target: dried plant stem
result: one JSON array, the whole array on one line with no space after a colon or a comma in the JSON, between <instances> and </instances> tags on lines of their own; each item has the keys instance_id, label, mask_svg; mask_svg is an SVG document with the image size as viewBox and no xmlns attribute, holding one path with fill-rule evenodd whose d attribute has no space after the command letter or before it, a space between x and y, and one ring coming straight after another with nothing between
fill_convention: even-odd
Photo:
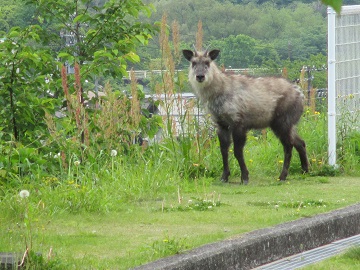
<instances>
[{"instance_id":1,"label":"dried plant stem","mask_svg":"<svg viewBox=\"0 0 360 270\"><path fill-rule=\"evenodd\" d=\"M181 59L180 50L180 36L179 31L180 33L179 26L179 25L177 21L173 21L172 26L172 35L174 51L174 58L176 62L176 63L180 63Z\"/></svg>"},{"instance_id":2,"label":"dried plant stem","mask_svg":"<svg viewBox=\"0 0 360 270\"><path fill-rule=\"evenodd\" d=\"M62 85L64 92L65 97L67 102L67 109L71 114L71 100L68 87L67 76L66 66L64 64L62 67L61 73Z\"/></svg>"},{"instance_id":3,"label":"dried plant stem","mask_svg":"<svg viewBox=\"0 0 360 270\"><path fill-rule=\"evenodd\" d=\"M83 90L81 85L81 81L80 68L79 64L76 62L74 66L75 84L75 89L77 98L76 111L76 121L78 130L80 131L81 143L83 146L85 143L85 134L88 134L87 127L87 119L86 112L84 106Z\"/></svg>"},{"instance_id":4,"label":"dried plant stem","mask_svg":"<svg viewBox=\"0 0 360 270\"><path fill-rule=\"evenodd\" d=\"M198 23L196 37L196 46L197 50L201 51L203 46L203 33L202 22L201 19Z\"/></svg>"}]
</instances>

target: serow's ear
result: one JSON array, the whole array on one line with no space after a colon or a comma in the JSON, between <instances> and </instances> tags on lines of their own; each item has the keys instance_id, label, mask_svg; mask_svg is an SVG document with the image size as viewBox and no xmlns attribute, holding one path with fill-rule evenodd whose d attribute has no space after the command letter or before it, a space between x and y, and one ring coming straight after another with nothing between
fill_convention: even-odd
<instances>
[{"instance_id":1,"label":"serow's ear","mask_svg":"<svg viewBox=\"0 0 360 270\"><path fill-rule=\"evenodd\" d=\"M211 60L215 60L218 56L220 52L220 50L216 49L212 50L208 53L208 54Z\"/></svg>"},{"instance_id":2,"label":"serow's ear","mask_svg":"<svg viewBox=\"0 0 360 270\"><path fill-rule=\"evenodd\" d=\"M191 61L192 57L194 56L194 52L190 50L184 50L182 51L185 58L189 61Z\"/></svg>"}]
</instances>

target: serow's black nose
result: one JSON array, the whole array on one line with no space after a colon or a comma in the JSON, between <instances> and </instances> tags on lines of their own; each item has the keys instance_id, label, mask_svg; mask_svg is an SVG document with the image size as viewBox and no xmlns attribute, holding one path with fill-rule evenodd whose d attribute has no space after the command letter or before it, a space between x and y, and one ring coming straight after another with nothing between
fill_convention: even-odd
<instances>
[{"instance_id":1,"label":"serow's black nose","mask_svg":"<svg viewBox=\"0 0 360 270\"><path fill-rule=\"evenodd\" d=\"M198 82L203 82L205 80L205 76L203 75L198 75L197 74L196 79Z\"/></svg>"}]
</instances>

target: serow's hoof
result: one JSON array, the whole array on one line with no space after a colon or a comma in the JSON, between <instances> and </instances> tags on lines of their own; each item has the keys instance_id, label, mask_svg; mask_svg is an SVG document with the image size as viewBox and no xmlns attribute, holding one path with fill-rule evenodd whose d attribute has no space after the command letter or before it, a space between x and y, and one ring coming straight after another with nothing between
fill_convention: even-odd
<instances>
[{"instance_id":1,"label":"serow's hoof","mask_svg":"<svg viewBox=\"0 0 360 270\"><path fill-rule=\"evenodd\" d=\"M230 172L226 171L225 170L222 174L220 181L226 183L228 182L228 179L230 175Z\"/></svg>"},{"instance_id":2,"label":"serow's hoof","mask_svg":"<svg viewBox=\"0 0 360 270\"><path fill-rule=\"evenodd\" d=\"M224 183L227 183L228 181L228 179L221 178L220 181Z\"/></svg>"}]
</instances>

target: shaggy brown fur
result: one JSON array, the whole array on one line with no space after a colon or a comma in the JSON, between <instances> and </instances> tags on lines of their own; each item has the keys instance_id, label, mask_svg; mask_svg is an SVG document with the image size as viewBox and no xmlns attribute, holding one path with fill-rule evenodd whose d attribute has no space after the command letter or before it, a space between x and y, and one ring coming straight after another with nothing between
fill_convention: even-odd
<instances>
[{"instance_id":1,"label":"shaggy brown fur","mask_svg":"<svg viewBox=\"0 0 360 270\"><path fill-rule=\"evenodd\" d=\"M270 127L280 140L284 148L284 158L283 169L278 179L285 180L288 174L293 146L298 151L303 171L308 172L308 161L306 153L305 143L298 135L294 127L301 117L303 110L303 96L299 88L283 78L268 77L264 78L255 78L242 75L227 75L220 71L214 61L219 55L219 50L200 52L188 50L183 50L184 57L191 63L189 71L189 81L194 91L202 103L212 116L213 120L217 125L220 144L223 161L223 169L222 180L226 182L230 174L228 162L228 150L231 143L231 136L234 143L234 154L238 161L241 171L241 181L247 184L249 177L243 154L243 150L246 140L246 134L248 130Z\"/></svg>"}]
</instances>

